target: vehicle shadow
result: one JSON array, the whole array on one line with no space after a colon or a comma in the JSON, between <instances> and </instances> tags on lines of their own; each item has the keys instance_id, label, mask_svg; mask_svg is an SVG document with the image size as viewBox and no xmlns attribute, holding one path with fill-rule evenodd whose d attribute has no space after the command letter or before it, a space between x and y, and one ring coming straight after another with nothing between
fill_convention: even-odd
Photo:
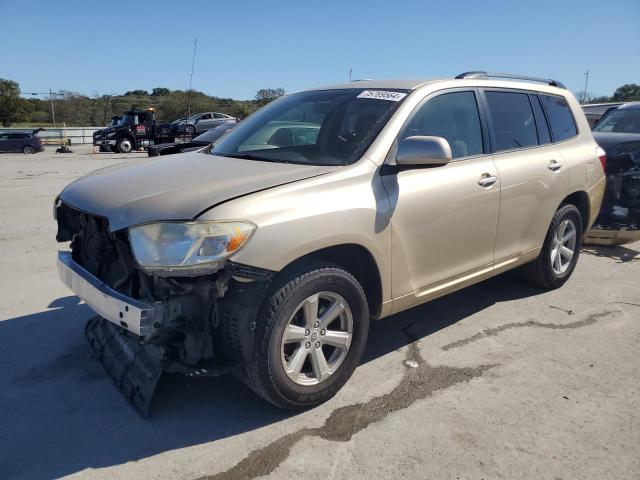
<instances>
[{"instance_id":1,"label":"vehicle shadow","mask_svg":"<svg viewBox=\"0 0 640 480\"><path fill-rule=\"evenodd\" d=\"M0 337L3 341L0 360L0 478L47 479L72 474L87 468L100 468L138 460L167 451L210 442L262 427L295 415L272 407L232 377L191 379L175 375L164 375L155 396L150 419L143 419L125 402L100 364L92 358L84 337L83 324L94 314L87 306L78 303L77 297L71 296L52 301L47 311L0 321ZM373 324L363 362L371 362L386 354L453 324L498 302L535 295L540 292L521 283L510 275L503 275L459 292ZM405 333L409 327L411 338Z\"/></svg>"},{"instance_id":2,"label":"vehicle shadow","mask_svg":"<svg viewBox=\"0 0 640 480\"><path fill-rule=\"evenodd\" d=\"M582 248L582 252L599 257L607 257L616 260L616 263L624 263L639 259L640 251L623 246L611 246L591 245L587 245Z\"/></svg>"}]
</instances>

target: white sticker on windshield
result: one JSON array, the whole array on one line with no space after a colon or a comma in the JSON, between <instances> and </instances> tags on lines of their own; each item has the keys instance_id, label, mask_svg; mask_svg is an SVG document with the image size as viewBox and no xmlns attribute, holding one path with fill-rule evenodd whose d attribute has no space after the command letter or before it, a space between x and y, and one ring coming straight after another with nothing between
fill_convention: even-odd
<instances>
[{"instance_id":1,"label":"white sticker on windshield","mask_svg":"<svg viewBox=\"0 0 640 480\"><path fill-rule=\"evenodd\" d=\"M397 102L404 98L407 94L405 93L389 91L381 90L365 90L356 97L359 98L366 98L383 100L387 100Z\"/></svg>"}]
</instances>

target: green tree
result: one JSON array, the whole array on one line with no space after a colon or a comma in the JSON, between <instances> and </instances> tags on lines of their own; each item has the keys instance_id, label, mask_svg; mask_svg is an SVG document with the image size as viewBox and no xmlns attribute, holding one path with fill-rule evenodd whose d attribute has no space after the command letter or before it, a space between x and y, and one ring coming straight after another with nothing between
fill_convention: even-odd
<instances>
[{"instance_id":1,"label":"green tree","mask_svg":"<svg viewBox=\"0 0 640 480\"><path fill-rule=\"evenodd\" d=\"M157 87L152 89L151 97L167 96L171 93L170 89L162 87Z\"/></svg>"},{"instance_id":2,"label":"green tree","mask_svg":"<svg viewBox=\"0 0 640 480\"><path fill-rule=\"evenodd\" d=\"M255 96L255 100L259 106L263 106L279 97L283 96L287 92L282 88L264 88L266 89L261 89L257 91Z\"/></svg>"},{"instance_id":3,"label":"green tree","mask_svg":"<svg viewBox=\"0 0 640 480\"><path fill-rule=\"evenodd\" d=\"M26 100L20 97L20 89L18 83L12 80L0 79L0 122L3 126L8 127L13 123L18 121L25 120L33 109L33 105Z\"/></svg>"},{"instance_id":4,"label":"green tree","mask_svg":"<svg viewBox=\"0 0 640 480\"><path fill-rule=\"evenodd\" d=\"M617 88L614 93L612 97L614 101L640 101L640 85L636 84L626 84Z\"/></svg>"},{"instance_id":5,"label":"green tree","mask_svg":"<svg viewBox=\"0 0 640 480\"><path fill-rule=\"evenodd\" d=\"M143 97L149 96L149 93L145 90L131 90L133 91L128 91L124 93L124 96L128 96Z\"/></svg>"}]
</instances>

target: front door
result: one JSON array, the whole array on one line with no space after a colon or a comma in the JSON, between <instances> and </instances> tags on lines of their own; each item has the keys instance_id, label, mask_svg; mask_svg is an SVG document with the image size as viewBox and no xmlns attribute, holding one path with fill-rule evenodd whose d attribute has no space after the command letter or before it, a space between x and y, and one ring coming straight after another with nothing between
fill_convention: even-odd
<instances>
[{"instance_id":1,"label":"front door","mask_svg":"<svg viewBox=\"0 0 640 480\"><path fill-rule=\"evenodd\" d=\"M421 302L424 296L439 291L441 286L456 283L464 276L492 268L494 243L498 219L500 194L500 178L488 149L481 125L476 92L463 90L440 93L428 98L414 111L399 135L398 143L407 137L417 135L444 137L451 145L453 160L444 166L416 168L384 176L383 180L391 201L392 247L392 294L394 298L394 312Z\"/></svg>"}]
</instances>

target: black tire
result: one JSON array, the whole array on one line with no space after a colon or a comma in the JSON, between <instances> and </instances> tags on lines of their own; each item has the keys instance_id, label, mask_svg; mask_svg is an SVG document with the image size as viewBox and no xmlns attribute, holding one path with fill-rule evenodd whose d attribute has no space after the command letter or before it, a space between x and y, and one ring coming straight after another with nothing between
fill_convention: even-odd
<instances>
[{"instance_id":1,"label":"black tire","mask_svg":"<svg viewBox=\"0 0 640 480\"><path fill-rule=\"evenodd\" d=\"M359 363L366 343L369 324L369 316L367 300L362 287L352 275L338 266L328 262L318 260L305 263L276 279L268 291L258 314L256 325L253 358L244 368L245 381L257 394L278 407L290 410L300 410L318 405L333 397L348 380ZM351 311L353 320L353 330L351 343L342 362L328 378L314 385L301 385L293 381L287 374L281 360L281 340L290 318L305 299L319 292L329 292L337 294L346 301Z\"/></svg>"},{"instance_id":2,"label":"black tire","mask_svg":"<svg viewBox=\"0 0 640 480\"><path fill-rule=\"evenodd\" d=\"M185 135L193 137L196 133L196 129L195 126L191 125L186 125L185 130Z\"/></svg>"},{"instance_id":3,"label":"black tire","mask_svg":"<svg viewBox=\"0 0 640 480\"><path fill-rule=\"evenodd\" d=\"M541 252L536 260L523 266L521 270L526 281L536 286L548 289L556 289L562 286L568 280L576 266L580 253L582 242L583 226L582 217L577 207L571 204L564 204L556 212L553 217L546 236ZM576 226L577 236L573 256L570 261L568 268L563 273L556 273L553 268L551 258L555 234L557 229L566 220L570 220Z\"/></svg>"},{"instance_id":4,"label":"black tire","mask_svg":"<svg viewBox=\"0 0 640 480\"><path fill-rule=\"evenodd\" d=\"M119 153L129 153L133 150L134 146L133 145L133 141L127 137L123 137L118 140L116 144L116 148Z\"/></svg>"},{"instance_id":5,"label":"black tire","mask_svg":"<svg viewBox=\"0 0 640 480\"><path fill-rule=\"evenodd\" d=\"M30 145L26 145L22 148L22 152L25 154L33 154L37 153L37 149L34 146Z\"/></svg>"}]
</instances>

